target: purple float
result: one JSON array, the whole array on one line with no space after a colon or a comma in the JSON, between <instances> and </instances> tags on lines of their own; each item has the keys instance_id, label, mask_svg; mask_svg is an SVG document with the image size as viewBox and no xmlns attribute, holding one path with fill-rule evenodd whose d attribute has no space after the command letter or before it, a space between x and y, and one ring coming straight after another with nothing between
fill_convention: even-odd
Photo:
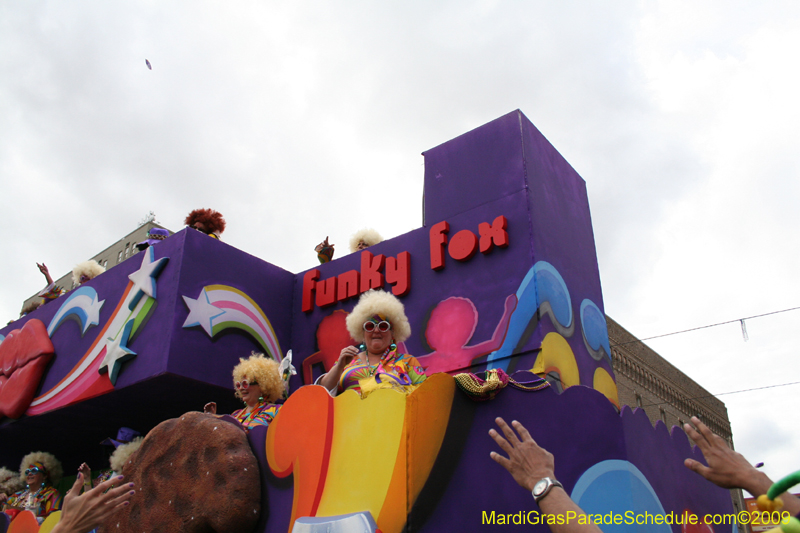
<instances>
[{"instance_id":1,"label":"purple float","mask_svg":"<svg viewBox=\"0 0 800 533\"><path fill-rule=\"evenodd\" d=\"M330 527L388 532L499 530L520 523L547 532L533 499L488 457L496 444L487 436L496 416L522 421L537 442L556 456L556 476L587 514L633 516L634 523L602 524L603 531L729 531L736 526L681 526L683 513L716 514L733 512L729 495L682 466L684 457L701 458L682 431L650 424L643 411L620 410L604 316L602 293L585 182L521 112L515 111L425 152L423 227L296 274L188 228L44 306L0 331L3 379L0 389L0 460L10 466L47 440L68 470L84 461L104 462L93 445L122 425L145 431L214 400L222 414L237 409L231 390L231 368L254 349L278 360L291 348L298 373L290 379L292 393L270 426L253 429L247 436L260 467L261 487L256 532L320 531ZM390 291L403 301L413 332L403 348L436 373L409 395L381 389L362 399L351 391L334 398L312 381L330 368L349 339L342 320L369 288ZM519 381L482 402L461 389L453 375L499 370ZM676 517L673 525L637 525L634 518L646 513ZM18 398L24 393L31 401L21 407Z\"/></svg>"}]
</instances>

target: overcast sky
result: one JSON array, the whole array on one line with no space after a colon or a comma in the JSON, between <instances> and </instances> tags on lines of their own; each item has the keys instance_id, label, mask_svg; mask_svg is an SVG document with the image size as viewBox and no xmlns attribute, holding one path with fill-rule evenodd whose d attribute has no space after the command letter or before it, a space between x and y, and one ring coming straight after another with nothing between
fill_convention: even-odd
<instances>
[{"instance_id":1,"label":"overcast sky","mask_svg":"<svg viewBox=\"0 0 800 533\"><path fill-rule=\"evenodd\" d=\"M34 263L45 261L56 278L136 228L151 209L161 224L178 231L188 210L213 206L228 219L224 241L295 273L314 265L313 246L328 234L342 254L353 229L374 224L388 239L421 226L422 152L519 107L587 181L607 313L635 335L645 337L800 306L797 227L800 186L797 145L800 140L800 2L790 1L526 1L282 2L104 2L11 0L0 3L0 203L6 221L0 265L0 317L15 318L23 301L45 285ZM748 343L738 323L652 341L648 344L714 394L800 381L794 340L800 310L747 321ZM800 432L793 411L800 385L725 396L738 449L775 479L799 468ZM387 216L387 201L399 206Z\"/></svg>"}]
</instances>

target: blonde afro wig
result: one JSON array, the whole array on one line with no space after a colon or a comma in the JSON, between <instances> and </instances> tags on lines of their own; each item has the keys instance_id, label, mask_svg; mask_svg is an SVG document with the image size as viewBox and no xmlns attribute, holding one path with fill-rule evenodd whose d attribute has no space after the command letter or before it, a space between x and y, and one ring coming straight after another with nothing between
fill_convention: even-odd
<instances>
[{"instance_id":1,"label":"blonde afro wig","mask_svg":"<svg viewBox=\"0 0 800 533\"><path fill-rule=\"evenodd\" d=\"M404 311L404 306L393 294L380 290L371 290L361 295L358 303L353 310L347 317L346 324L348 331L353 339L359 342L363 342L365 338L363 328L363 324L375 315L382 315L391 325L394 342L404 342L411 334L411 328Z\"/></svg>"},{"instance_id":2,"label":"blonde afro wig","mask_svg":"<svg viewBox=\"0 0 800 533\"><path fill-rule=\"evenodd\" d=\"M115 472L121 474L123 473L124 466L126 465L130 458L140 447L145 437L135 437L131 442L118 446L109 459L110 468Z\"/></svg>"},{"instance_id":3,"label":"blonde afro wig","mask_svg":"<svg viewBox=\"0 0 800 533\"><path fill-rule=\"evenodd\" d=\"M283 380L279 370L279 363L261 353L252 352L250 357L246 359L240 357L240 363L235 366L233 370L233 382L240 381L246 377L250 381L255 381L259 386L265 401L272 403L283 397L285 389ZM238 398L241 398L239 391L234 392Z\"/></svg>"},{"instance_id":4,"label":"blonde afro wig","mask_svg":"<svg viewBox=\"0 0 800 533\"><path fill-rule=\"evenodd\" d=\"M10 470L4 467L0 467L0 493L4 493L7 495L11 495L23 489L25 485L16 472Z\"/></svg>"},{"instance_id":5,"label":"blonde afro wig","mask_svg":"<svg viewBox=\"0 0 800 533\"><path fill-rule=\"evenodd\" d=\"M22 460L20 466L20 474L19 479L26 484L26 479L25 470L29 468L34 463L38 462L44 465L46 472L46 476L45 485L57 486L63 475L63 471L61 463L56 457L49 453L40 451L27 454Z\"/></svg>"},{"instance_id":6,"label":"blonde afro wig","mask_svg":"<svg viewBox=\"0 0 800 533\"><path fill-rule=\"evenodd\" d=\"M358 244L362 241L370 247L383 241L382 236L375 230L371 228L363 228L351 236L349 247L352 254L358 251Z\"/></svg>"},{"instance_id":7,"label":"blonde afro wig","mask_svg":"<svg viewBox=\"0 0 800 533\"><path fill-rule=\"evenodd\" d=\"M80 285L81 281L80 282L81 275L84 275L90 279L92 279L105 271L105 268L92 259L78 264L73 268L72 275L72 280L75 285Z\"/></svg>"},{"instance_id":8,"label":"blonde afro wig","mask_svg":"<svg viewBox=\"0 0 800 533\"><path fill-rule=\"evenodd\" d=\"M21 311L20 316L21 317L34 311L44 304L43 300L36 300L31 302L27 305L23 307Z\"/></svg>"}]
</instances>

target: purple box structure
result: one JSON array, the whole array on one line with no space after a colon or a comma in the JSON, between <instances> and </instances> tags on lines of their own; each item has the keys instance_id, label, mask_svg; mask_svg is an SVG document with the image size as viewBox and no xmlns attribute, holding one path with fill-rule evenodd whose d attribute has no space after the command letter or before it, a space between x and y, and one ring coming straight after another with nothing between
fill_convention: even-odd
<instances>
[{"instance_id":1,"label":"purple box structure","mask_svg":"<svg viewBox=\"0 0 800 533\"><path fill-rule=\"evenodd\" d=\"M522 381L536 379L530 371L546 376L552 387L535 393L507 388L490 401L474 402L443 377L432 380L430 394L450 404L427 476L408 476L420 489L400 503L406 511L391 520L370 509L382 531L497 530L537 509L531 497L488 457L495 446L487 434L496 416L522 421L540 444L556 455L556 475L588 513L728 513L732 506L727 491L718 489L683 467L684 457L699 456L681 430L669 434L663 424L652 428L643 412L619 411L585 182L521 112L515 111L425 152L424 225L418 229L295 275L189 228L180 232L1 330L0 362L21 357L17 330L36 319L45 326L55 354L40 375L17 378L14 386L32 391L33 400L22 417L0 419L0 461L13 468L23 455L50 438L67 471L98 452L91 447L123 425L146 431L162 421L216 400L222 413L237 408L231 390L231 368L254 349L279 359L291 348L298 373L291 381L293 413L302 413L301 399L315 397L308 385L335 362L341 349L342 319L368 287L395 292L404 304L413 332L402 348L430 369L451 374L500 369ZM258 531L290 532L296 486L292 476L279 478L269 462L281 445L269 426L248 434L262 468L263 508ZM324 509L349 508L320 489L315 516L325 516ZM681 526L610 525L603 530L681 531ZM413 442L415 427L404 428L401 447ZM6 407L3 389L0 385L0 410ZM353 472L353 484L369 472ZM714 527L714 531L730 531L731 525Z\"/></svg>"}]
</instances>

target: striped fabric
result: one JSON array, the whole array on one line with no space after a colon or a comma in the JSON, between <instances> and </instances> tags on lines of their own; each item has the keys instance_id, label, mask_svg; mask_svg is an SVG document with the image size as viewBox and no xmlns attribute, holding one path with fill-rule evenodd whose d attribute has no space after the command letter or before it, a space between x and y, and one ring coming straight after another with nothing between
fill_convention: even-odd
<instances>
[{"instance_id":1,"label":"striped fabric","mask_svg":"<svg viewBox=\"0 0 800 533\"><path fill-rule=\"evenodd\" d=\"M8 499L7 506L14 507L32 511L38 518L46 518L50 513L61 509L62 499L58 491L53 486L46 486L33 493L27 489L16 493Z\"/></svg>"},{"instance_id":2,"label":"striped fabric","mask_svg":"<svg viewBox=\"0 0 800 533\"><path fill-rule=\"evenodd\" d=\"M369 379L371 373L379 383L388 383L393 386L406 387L422 383L427 377L423 368L415 357L405 354L401 354L394 350L384 357L379 365L364 365L359 358L355 358L344 368L339 384L339 391L352 390L361 393L361 387L360 380Z\"/></svg>"},{"instance_id":3,"label":"striped fabric","mask_svg":"<svg viewBox=\"0 0 800 533\"><path fill-rule=\"evenodd\" d=\"M255 409L248 414L244 408L233 412L231 415L238 420L248 432L252 427L260 425L268 426L276 416L281 405L262 402L257 405Z\"/></svg>"}]
</instances>

